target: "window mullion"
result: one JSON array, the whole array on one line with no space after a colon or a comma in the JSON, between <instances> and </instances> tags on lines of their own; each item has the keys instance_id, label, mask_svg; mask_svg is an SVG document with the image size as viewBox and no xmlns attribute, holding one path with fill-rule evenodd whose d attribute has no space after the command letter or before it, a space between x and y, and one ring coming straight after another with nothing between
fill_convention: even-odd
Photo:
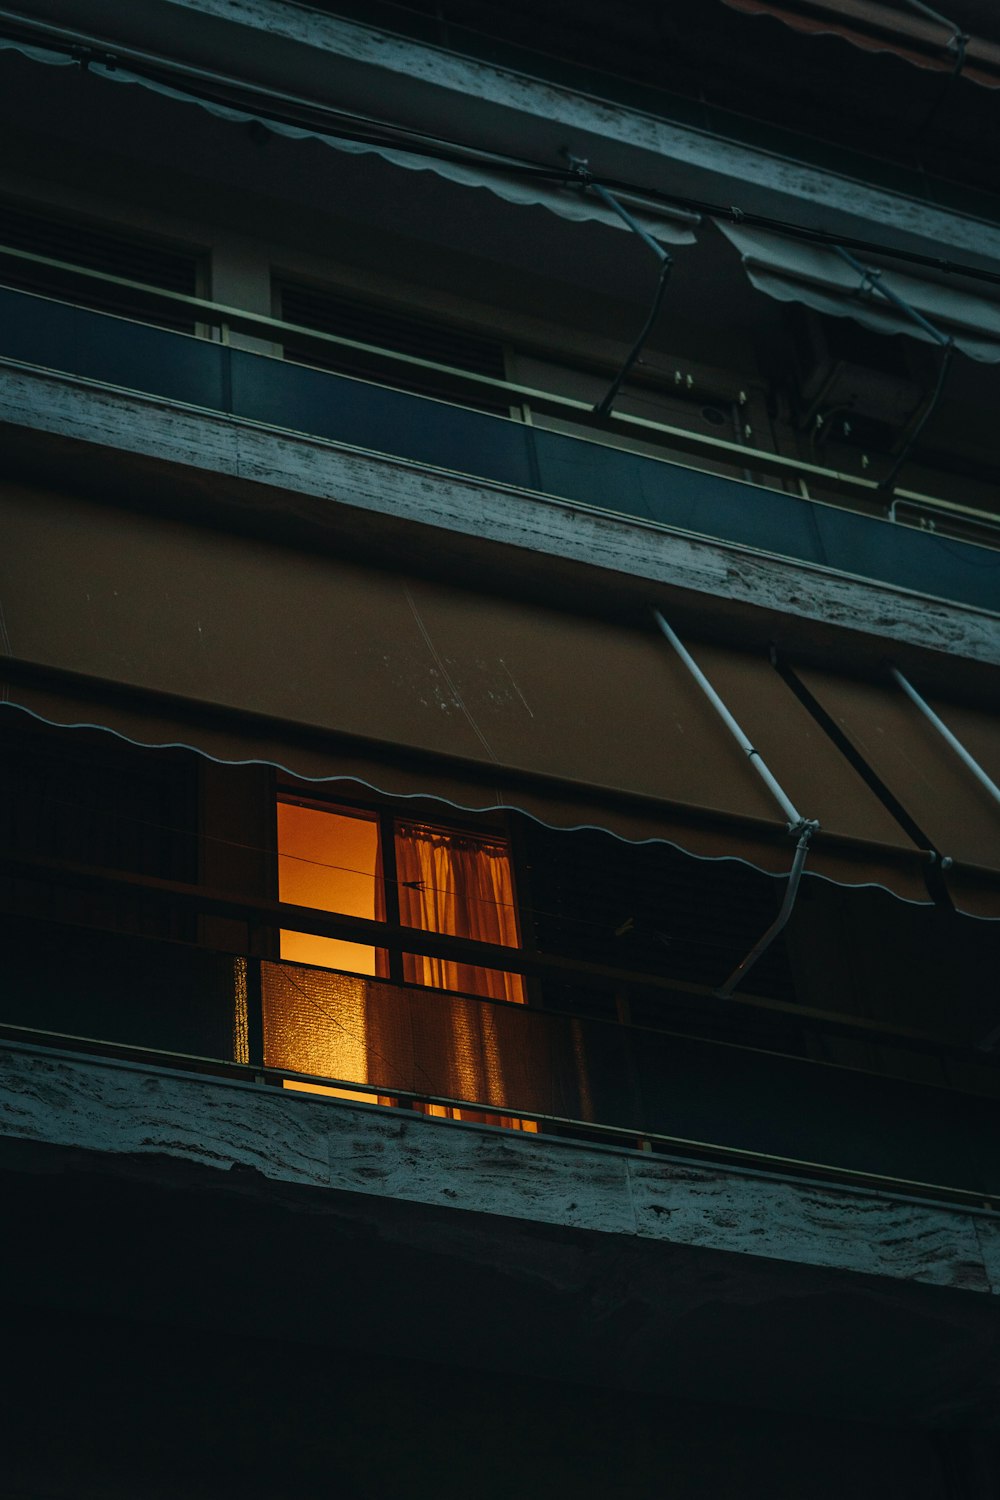
<instances>
[{"instance_id":1,"label":"window mullion","mask_svg":"<svg viewBox=\"0 0 1000 1500\"><path fill-rule=\"evenodd\" d=\"M385 919L388 924L399 927L400 923L400 912L395 837L395 820L390 812L383 810L379 814L379 831L384 897ZM403 983L402 950L396 947L388 949L389 977L392 982Z\"/></svg>"}]
</instances>

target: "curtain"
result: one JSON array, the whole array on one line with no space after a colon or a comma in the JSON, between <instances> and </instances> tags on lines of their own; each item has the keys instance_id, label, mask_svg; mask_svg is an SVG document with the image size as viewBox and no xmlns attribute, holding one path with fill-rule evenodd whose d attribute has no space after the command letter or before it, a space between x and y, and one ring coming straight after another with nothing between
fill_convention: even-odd
<instances>
[{"instance_id":1,"label":"curtain","mask_svg":"<svg viewBox=\"0 0 1000 1500\"><path fill-rule=\"evenodd\" d=\"M520 946L509 851L504 843L400 820L396 826L396 856L401 924L502 946ZM440 1019L444 1023L437 1057L443 1085L434 1091L503 1104L509 1100L512 1065L510 1038L502 1039L506 1017L487 1005L454 1000ZM403 972L406 982L521 1004L526 1001L522 976L466 963L413 954L403 954ZM524 1129L535 1129L533 1122L428 1104L425 1112ZM517 1063L523 1073L524 1058Z\"/></svg>"},{"instance_id":2,"label":"curtain","mask_svg":"<svg viewBox=\"0 0 1000 1500\"><path fill-rule=\"evenodd\" d=\"M518 947L519 939L509 852L503 843L437 829L429 825L401 822L396 825L396 854L401 924L496 945ZM521 976L465 963L413 954L403 954L404 978L409 982L478 995L485 998L525 1003L524 987Z\"/></svg>"},{"instance_id":3,"label":"curtain","mask_svg":"<svg viewBox=\"0 0 1000 1500\"><path fill-rule=\"evenodd\" d=\"M526 1002L523 977L475 964L403 953L403 979L425 992L377 982L385 976L385 953L371 949L373 979L287 962L290 957L316 966L346 964L327 939L306 953L286 953L283 935L281 964L262 964L265 1056L270 1066L381 1086L377 1096L316 1085L297 1086L390 1103L392 1088L473 1100L500 1110L514 1103L544 1112L566 1105L553 1096L557 1071L553 1039L542 1022L525 1029L530 1016L482 1001ZM502 947L520 946L510 854L504 841L400 820L394 837L401 923L416 930L441 933ZM328 811L299 806L286 829L281 851L286 857L296 848L281 897L332 911L365 905L371 915L369 882L364 902L352 901L345 876L374 874L374 916L382 918L382 851L350 841L355 820L345 810ZM427 1113L534 1131L534 1122L511 1115L429 1104L417 1106Z\"/></svg>"}]
</instances>

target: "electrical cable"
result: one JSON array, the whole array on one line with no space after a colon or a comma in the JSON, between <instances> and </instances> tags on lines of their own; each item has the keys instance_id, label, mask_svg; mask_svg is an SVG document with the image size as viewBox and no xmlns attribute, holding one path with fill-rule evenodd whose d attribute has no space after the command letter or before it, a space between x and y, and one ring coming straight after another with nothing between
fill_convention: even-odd
<instances>
[{"instance_id":1,"label":"electrical cable","mask_svg":"<svg viewBox=\"0 0 1000 1500\"><path fill-rule=\"evenodd\" d=\"M898 473L908 458L938 405L955 349L954 339L949 338L944 347L934 390L917 423L908 436L903 448L887 474L878 484L877 489L884 493L892 491Z\"/></svg>"},{"instance_id":2,"label":"electrical cable","mask_svg":"<svg viewBox=\"0 0 1000 1500\"><path fill-rule=\"evenodd\" d=\"M166 834L193 840L197 843L258 855L275 862L279 856L277 848L224 837L180 826L170 822L115 810L111 816L113 822L127 825L133 829L146 829L160 835ZM593 931L593 919L519 900L507 903L484 897L476 898L497 906L509 906L521 916L552 921ZM411 882L390 881L383 875L377 876L368 871L334 862L281 853L282 859L324 870L380 880L385 884L407 885ZM48 795L44 799L46 806L107 816L104 809L70 799ZM643 888L649 895L651 905L655 906L661 890L673 897L677 883L668 876L661 884L651 883L648 870L643 877ZM608 894L605 882L596 879L589 892L602 896ZM443 895L455 894L451 889L425 885L421 888ZM551 830L558 836L571 831ZM336 811L339 805L331 802L330 811Z\"/></svg>"},{"instance_id":3,"label":"electrical cable","mask_svg":"<svg viewBox=\"0 0 1000 1500\"><path fill-rule=\"evenodd\" d=\"M377 147L385 147L472 166L480 164L569 187L580 179L574 170L519 156L499 155L471 145L285 96L286 108L273 108L274 90L262 95L268 107L257 107L263 91L214 75L214 88L223 85L223 93L213 93L208 72L154 61L122 48L112 53L81 39L74 41L53 34L58 28L43 26L31 28L0 11L0 34L14 42L42 43L85 66L90 60L107 66L124 65L138 76L163 83L195 99L251 111L266 125L269 120ZM832 247L840 246L1000 287L1000 273L948 258L889 246L865 238L851 237L708 200L668 192L601 174L601 182L608 190L646 201L653 208L675 209L768 230L805 242ZM191 80L194 74L205 81L199 89Z\"/></svg>"},{"instance_id":4,"label":"electrical cable","mask_svg":"<svg viewBox=\"0 0 1000 1500\"><path fill-rule=\"evenodd\" d=\"M637 360L646 341L650 334L658 316L673 266L672 258L667 256L662 262L652 305L641 330L621 368L605 394L593 409L595 416L602 418L608 416L614 401L621 387Z\"/></svg>"},{"instance_id":5,"label":"electrical cable","mask_svg":"<svg viewBox=\"0 0 1000 1500\"><path fill-rule=\"evenodd\" d=\"M944 49L948 53L955 52L955 63L937 97L914 132L913 139L918 140L924 136L950 94L964 68L967 50L971 37L959 26L917 0L904 0L910 8L949 29L952 33Z\"/></svg>"}]
</instances>

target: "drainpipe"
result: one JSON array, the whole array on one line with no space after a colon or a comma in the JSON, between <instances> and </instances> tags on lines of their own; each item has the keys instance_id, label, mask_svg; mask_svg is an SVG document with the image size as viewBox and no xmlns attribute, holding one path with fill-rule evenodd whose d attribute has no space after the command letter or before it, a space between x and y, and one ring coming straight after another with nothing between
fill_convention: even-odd
<instances>
[{"instance_id":1,"label":"drainpipe","mask_svg":"<svg viewBox=\"0 0 1000 1500\"><path fill-rule=\"evenodd\" d=\"M787 819L787 833L798 838L782 905L774 922L715 994L727 998L787 924L793 909L813 833L819 828L819 821L803 818L761 756L659 610L654 608L652 612L655 623L668 641L766 785Z\"/></svg>"},{"instance_id":2,"label":"drainpipe","mask_svg":"<svg viewBox=\"0 0 1000 1500\"><path fill-rule=\"evenodd\" d=\"M673 258L665 248L649 234L615 197L591 177L586 161L567 153L569 164L586 189L593 191L647 246L660 261L660 274L652 305L644 324L623 365L606 393L592 410L596 416L607 417L621 386L637 360L657 318L673 266Z\"/></svg>"}]
</instances>

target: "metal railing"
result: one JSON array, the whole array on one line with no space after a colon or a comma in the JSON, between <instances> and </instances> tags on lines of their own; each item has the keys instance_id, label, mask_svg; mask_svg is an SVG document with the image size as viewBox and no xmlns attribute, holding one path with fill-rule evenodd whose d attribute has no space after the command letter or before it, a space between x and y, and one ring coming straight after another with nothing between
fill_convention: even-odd
<instances>
[{"instance_id":1,"label":"metal railing","mask_svg":"<svg viewBox=\"0 0 1000 1500\"><path fill-rule=\"evenodd\" d=\"M419 376L446 378L468 393L470 405L482 398L569 421L580 428L582 440L599 442L610 435L618 445L625 436L638 443L663 445L665 460L675 461L678 453L706 463L731 465L734 477L760 474L788 485L802 498L823 506L832 495L847 501L852 508L920 529L922 523L900 520L899 509L915 508L943 529L959 524L965 537L972 529L978 543L1000 547L1000 517L980 509L897 486L890 502L876 480L705 433L614 410L604 415L596 413L592 403L265 315L8 246L0 245L0 285L5 285L2 268L5 263L76 278L85 286L138 296L167 314L187 313L198 328L194 336L228 343L233 333L274 345L276 355L288 341L316 349L317 355L337 353L381 359L400 371L401 382ZM72 303L71 296L33 288L33 294ZM108 315L141 321L109 309ZM821 498L811 496L810 488L822 491Z\"/></svg>"},{"instance_id":2,"label":"metal railing","mask_svg":"<svg viewBox=\"0 0 1000 1500\"><path fill-rule=\"evenodd\" d=\"M894 1201L936 1203L990 1216L1000 1215L1000 1193L889 1174L841 1168L827 1163L740 1148L651 1130L640 1133L617 1126L518 1109L518 1117L536 1124L541 1137L568 1139L604 1147L653 1153L682 1164L710 1165L780 1180L791 1178L805 1185L836 1187L869 1195L891 1196ZM224 1078L254 1086L282 1086L286 1081L316 1088L371 1095L370 1106L360 1099L351 1099L351 1105L407 1112L415 1106L430 1105L494 1115L497 1107L480 1101L395 1088L393 1104L379 1103L380 1087L349 1079L235 1062L184 1052L141 1047L86 1035L12 1024L0 1019L0 1043L78 1057L98 1057L137 1065ZM459 1128L469 1128L468 1122L457 1121ZM476 1128L503 1128L477 1123Z\"/></svg>"},{"instance_id":3,"label":"metal railing","mask_svg":"<svg viewBox=\"0 0 1000 1500\"><path fill-rule=\"evenodd\" d=\"M551 954L508 948L173 882L7 855L0 870L15 879L21 894L5 919L5 977L0 1033L19 1040L279 1085L286 1080L394 1100L397 1107L430 1104L491 1117L516 1116L550 1132L900 1193L972 1203L1000 1195L998 1069L972 1050L904 1029L753 997L724 1005L704 986ZM520 1004L285 962L276 957L278 930L308 932L505 969L532 981L531 1004ZM49 892L118 893L144 902L141 912L177 910L195 918L225 917L245 923L245 942L219 948L94 925L93 920L36 916L24 893L28 881ZM563 998L576 983L619 1000L631 992L660 997L661 1024L631 1025L626 1005L603 1017L545 999L552 981ZM821 1059L808 1037L867 1043L916 1058L912 1077ZM736 1013L782 1023L788 1047L772 1031L755 1043L724 1038L724 1017ZM329 1060L320 1068L303 1053L302 1031L289 1030L287 1043L273 1040L290 996L306 1017L306 1030ZM486 1051L490 1063L462 1074L446 1044L452 1032ZM335 1066L348 1055L338 1044L364 1011L365 1065ZM939 1082L921 1080L933 1062Z\"/></svg>"}]
</instances>

